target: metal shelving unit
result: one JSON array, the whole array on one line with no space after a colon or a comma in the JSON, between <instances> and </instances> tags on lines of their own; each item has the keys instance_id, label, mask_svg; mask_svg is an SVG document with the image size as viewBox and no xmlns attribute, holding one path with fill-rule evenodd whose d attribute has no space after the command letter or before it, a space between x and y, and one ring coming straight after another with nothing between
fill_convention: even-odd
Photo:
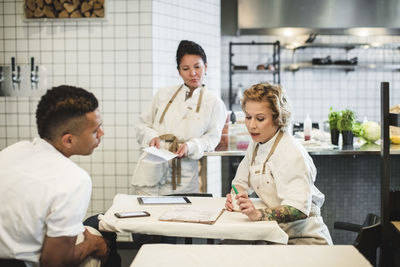
<instances>
[{"instance_id":1,"label":"metal shelving unit","mask_svg":"<svg viewBox=\"0 0 400 267\"><path fill-rule=\"evenodd\" d=\"M309 61L304 61L290 64L286 64L282 67L286 71L290 71L294 72L298 71L302 69L323 70L340 70L348 72L348 71L365 70L371 70L396 71L400 71L400 64L386 64L382 63L378 64L371 63L351 64L312 64L311 60ZM347 52L351 50L356 48L369 49L400 49L400 43L383 44L367 43L308 43L298 44L294 43L292 44L288 43L281 46L285 49L295 51L300 50L319 48L323 49L328 48L332 48L343 49Z\"/></svg>"},{"instance_id":2,"label":"metal shelving unit","mask_svg":"<svg viewBox=\"0 0 400 267\"><path fill-rule=\"evenodd\" d=\"M254 74L266 76L264 75L272 75L274 84L280 83L280 41L272 42L252 42L230 42L229 45L229 108L231 111L234 102L232 90L233 84L232 79L233 75ZM270 46L272 50L272 62L269 64L273 66L273 70L267 70L269 69L261 70L234 70L233 55L234 57L233 48L235 46Z\"/></svg>"}]
</instances>

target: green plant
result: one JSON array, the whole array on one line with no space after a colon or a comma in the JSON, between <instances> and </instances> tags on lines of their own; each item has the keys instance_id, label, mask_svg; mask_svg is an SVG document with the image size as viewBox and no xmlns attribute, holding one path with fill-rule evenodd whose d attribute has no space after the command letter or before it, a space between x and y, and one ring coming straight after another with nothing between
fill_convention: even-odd
<instances>
[{"instance_id":1,"label":"green plant","mask_svg":"<svg viewBox=\"0 0 400 267\"><path fill-rule=\"evenodd\" d=\"M347 109L340 112L340 116L337 123L337 127L339 131L351 131L353 130L353 126L355 123L355 115L354 111Z\"/></svg>"},{"instance_id":2,"label":"green plant","mask_svg":"<svg viewBox=\"0 0 400 267\"><path fill-rule=\"evenodd\" d=\"M330 128L330 130L333 130L338 129L338 121L341 115L340 116L340 112L336 111L333 111L332 107L331 106L329 112L328 117Z\"/></svg>"}]
</instances>

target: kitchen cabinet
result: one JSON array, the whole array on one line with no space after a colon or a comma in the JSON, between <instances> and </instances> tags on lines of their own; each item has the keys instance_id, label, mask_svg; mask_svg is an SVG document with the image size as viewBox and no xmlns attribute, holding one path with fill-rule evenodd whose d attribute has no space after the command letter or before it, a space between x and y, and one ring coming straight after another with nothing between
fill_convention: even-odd
<instances>
[{"instance_id":1,"label":"kitchen cabinet","mask_svg":"<svg viewBox=\"0 0 400 267\"><path fill-rule=\"evenodd\" d=\"M336 61L330 59L330 55L328 55L324 58L313 58L308 61L303 61L285 65L283 69L286 71L296 72L302 69L323 70L339 70L346 71L367 70L390 71L400 71L400 64L392 64L387 62L373 63L358 63L358 57L348 60L339 60L336 58ZM295 53L300 53L300 51L310 49L340 49L347 53L348 52L353 49L373 49L377 50L382 49L391 49L395 50L400 48L400 44L395 43L389 44L382 44L358 43L306 43L302 44L286 44L282 46L284 49L291 50ZM314 60L325 61L318 64L313 63ZM335 57L339 55L335 53Z\"/></svg>"},{"instance_id":2,"label":"kitchen cabinet","mask_svg":"<svg viewBox=\"0 0 400 267\"><path fill-rule=\"evenodd\" d=\"M264 81L269 81L275 84L280 82L280 41L272 42L256 42L230 42L229 45L229 109L232 110L232 107L235 101L235 96L234 91L237 92L240 86L240 82L235 82L232 76L251 75L255 75L259 76L259 82ZM265 55L267 56L267 60L260 60L256 63L252 62L241 63L240 65L234 63L234 56L236 55L240 56L240 47L244 46L266 47L268 51Z\"/></svg>"}]
</instances>

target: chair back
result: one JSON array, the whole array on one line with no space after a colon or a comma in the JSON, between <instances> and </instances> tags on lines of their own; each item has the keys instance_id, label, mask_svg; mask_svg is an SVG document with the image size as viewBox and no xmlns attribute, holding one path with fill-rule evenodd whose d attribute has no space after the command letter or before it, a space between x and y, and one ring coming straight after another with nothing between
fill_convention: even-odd
<instances>
[{"instance_id":1,"label":"chair back","mask_svg":"<svg viewBox=\"0 0 400 267\"><path fill-rule=\"evenodd\" d=\"M354 245L360 252L373 266L376 266L377 254L377 250L380 245L381 235L381 221L379 216L372 214L368 214L365 220L363 225L359 231L356 239Z\"/></svg>"}]
</instances>

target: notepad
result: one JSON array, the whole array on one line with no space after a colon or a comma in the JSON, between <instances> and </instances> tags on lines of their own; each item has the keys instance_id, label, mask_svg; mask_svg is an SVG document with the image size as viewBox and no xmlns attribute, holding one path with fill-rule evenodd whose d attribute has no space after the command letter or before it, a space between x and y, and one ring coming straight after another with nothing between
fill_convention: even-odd
<instances>
[{"instance_id":1,"label":"notepad","mask_svg":"<svg viewBox=\"0 0 400 267\"><path fill-rule=\"evenodd\" d=\"M156 161L158 160L167 161L177 157L177 154L176 154L164 149L156 149L158 148L151 146L153 147L148 147L143 150L148 153L150 154L147 156L152 156L147 159L150 160Z\"/></svg>"},{"instance_id":2,"label":"notepad","mask_svg":"<svg viewBox=\"0 0 400 267\"><path fill-rule=\"evenodd\" d=\"M210 224L214 224L220 216L221 216L225 209L217 208L199 208L191 206L192 207L178 207L170 209L159 218L160 221L169 221L182 222L197 223Z\"/></svg>"}]
</instances>

